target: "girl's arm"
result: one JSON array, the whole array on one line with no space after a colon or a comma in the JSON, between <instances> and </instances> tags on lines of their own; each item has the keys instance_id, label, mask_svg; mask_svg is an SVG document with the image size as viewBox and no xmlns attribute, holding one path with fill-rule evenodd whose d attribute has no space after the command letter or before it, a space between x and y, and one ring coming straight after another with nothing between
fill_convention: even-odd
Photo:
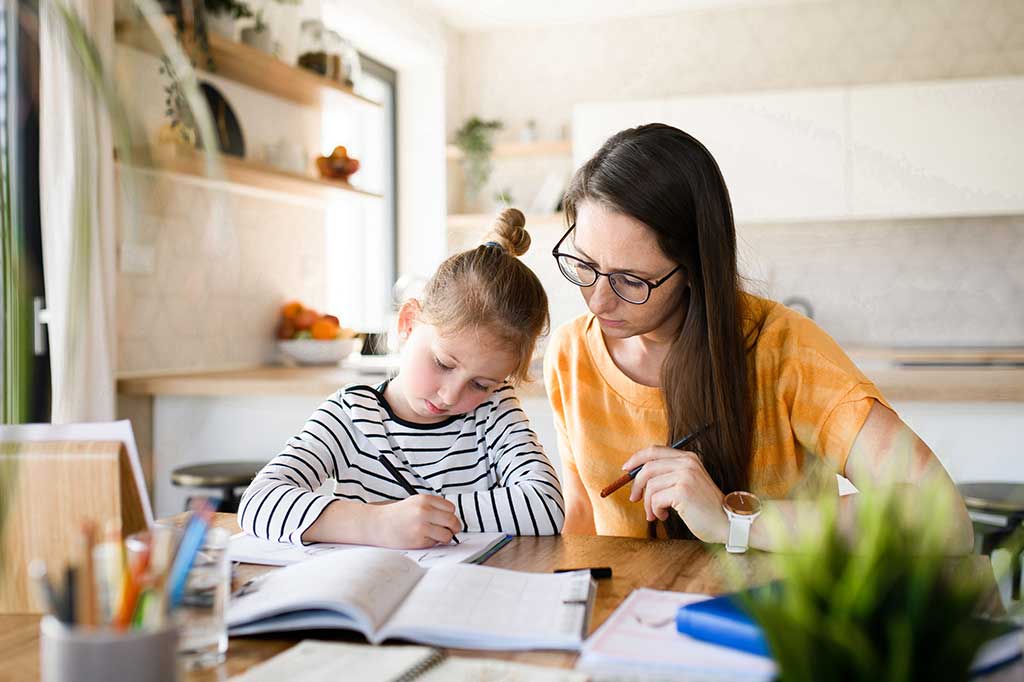
<instances>
[{"instance_id":1,"label":"girl's arm","mask_svg":"<svg viewBox=\"0 0 1024 682\"><path fill-rule=\"evenodd\" d=\"M341 404L340 392L320 406L309 418L300 432L288 440L283 450L260 471L245 492L240 502L238 518L240 526L247 532L258 537L283 542L300 543L305 530L314 524L334 498L317 492L325 480L337 477L342 467L348 463L351 452L345 452L346 448L354 448L351 438L342 426L348 422L348 416Z\"/></svg>"},{"instance_id":2,"label":"girl's arm","mask_svg":"<svg viewBox=\"0 0 1024 682\"><path fill-rule=\"evenodd\" d=\"M454 504L464 529L471 532L501 532L519 535L554 535L561 531L565 515L562 493L556 472L544 452L510 386L502 390L498 403L487 420L483 446L487 449L490 471L488 477L480 481L481 489L474 492L444 496ZM487 480L493 481L492 487L486 489Z\"/></svg>"}]
</instances>

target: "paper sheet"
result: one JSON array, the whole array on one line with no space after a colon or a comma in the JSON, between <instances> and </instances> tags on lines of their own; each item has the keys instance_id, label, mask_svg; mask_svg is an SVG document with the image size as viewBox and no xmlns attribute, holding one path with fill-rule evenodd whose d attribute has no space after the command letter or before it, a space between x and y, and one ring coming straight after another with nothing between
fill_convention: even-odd
<instances>
[{"instance_id":1,"label":"paper sheet","mask_svg":"<svg viewBox=\"0 0 1024 682\"><path fill-rule=\"evenodd\" d=\"M617 671L630 670L627 679L690 680L772 680L777 670L773 660L699 641L676 632L675 616L679 606L710 598L706 595L665 591L642 588L634 590L596 632L585 642L577 668L592 673L597 680L611 673L618 678Z\"/></svg>"},{"instance_id":2,"label":"paper sheet","mask_svg":"<svg viewBox=\"0 0 1024 682\"><path fill-rule=\"evenodd\" d=\"M125 444L147 525L151 527L154 522L153 512L142 469L130 420L122 420L113 422L104 422L65 424L30 424L0 425L0 441L20 441L29 442L52 441L119 441Z\"/></svg>"},{"instance_id":3,"label":"paper sheet","mask_svg":"<svg viewBox=\"0 0 1024 682\"><path fill-rule=\"evenodd\" d=\"M228 551L229 560L237 562L279 566L294 564L317 556L360 547L360 545L321 543L302 546L265 540L240 532L231 538ZM501 533L464 533L458 535L460 543L415 550L390 550L403 554L425 567L454 563L471 562L506 537Z\"/></svg>"}]
</instances>

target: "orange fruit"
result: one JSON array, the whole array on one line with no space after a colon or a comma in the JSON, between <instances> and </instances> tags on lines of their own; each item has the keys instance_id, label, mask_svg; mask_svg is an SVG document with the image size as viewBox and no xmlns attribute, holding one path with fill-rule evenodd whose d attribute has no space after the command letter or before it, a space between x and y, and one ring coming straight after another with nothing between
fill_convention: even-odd
<instances>
[{"instance_id":1,"label":"orange fruit","mask_svg":"<svg viewBox=\"0 0 1024 682\"><path fill-rule=\"evenodd\" d=\"M283 306L281 312L282 317L289 320L295 320L299 314L303 309L303 305L297 301L290 301Z\"/></svg>"},{"instance_id":2,"label":"orange fruit","mask_svg":"<svg viewBox=\"0 0 1024 682\"><path fill-rule=\"evenodd\" d=\"M314 310L307 308L303 308L293 320L296 330L309 330L312 326L321 316Z\"/></svg>"},{"instance_id":3,"label":"orange fruit","mask_svg":"<svg viewBox=\"0 0 1024 682\"><path fill-rule=\"evenodd\" d=\"M322 317L313 323L310 329L313 338L321 340L333 340L338 336L339 330L339 326L327 318Z\"/></svg>"},{"instance_id":4,"label":"orange fruit","mask_svg":"<svg viewBox=\"0 0 1024 682\"><path fill-rule=\"evenodd\" d=\"M292 320L285 318L280 321L277 330L277 339L290 339L293 337L296 330Z\"/></svg>"}]
</instances>

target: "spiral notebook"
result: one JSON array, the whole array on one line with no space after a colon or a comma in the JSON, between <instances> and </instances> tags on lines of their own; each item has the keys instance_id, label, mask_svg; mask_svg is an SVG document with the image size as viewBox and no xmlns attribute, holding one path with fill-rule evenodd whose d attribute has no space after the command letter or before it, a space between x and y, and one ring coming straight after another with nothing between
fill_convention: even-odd
<instances>
[{"instance_id":1,"label":"spiral notebook","mask_svg":"<svg viewBox=\"0 0 1024 682\"><path fill-rule=\"evenodd\" d=\"M586 682L587 675L572 670L521 664L489 659L449 658L439 649L415 646L389 646L385 647L311 640L304 640L295 646L237 676L230 678L229 682L336 682L339 678L339 671L344 671L345 678L367 682L405 682L413 680L420 682L465 682L485 680L500 680L504 682Z\"/></svg>"}]
</instances>

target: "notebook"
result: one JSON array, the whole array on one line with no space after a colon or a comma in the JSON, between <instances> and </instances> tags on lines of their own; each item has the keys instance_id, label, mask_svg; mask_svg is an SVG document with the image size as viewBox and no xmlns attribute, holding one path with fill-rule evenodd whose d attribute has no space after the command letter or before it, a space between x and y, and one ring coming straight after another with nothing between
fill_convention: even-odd
<instances>
[{"instance_id":1,"label":"notebook","mask_svg":"<svg viewBox=\"0 0 1024 682\"><path fill-rule=\"evenodd\" d=\"M444 564L428 568L401 554L377 548L359 548L318 557L269 572L230 600L227 615L230 636L276 631L325 628L358 631L374 644L394 637L436 646L504 650L541 649L577 650L581 644L595 588L587 570L556 574L522 572L464 563Z\"/></svg>"},{"instance_id":2,"label":"notebook","mask_svg":"<svg viewBox=\"0 0 1024 682\"><path fill-rule=\"evenodd\" d=\"M363 547L359 545L335 543L314 543L306 545L297 545L261 539L245 533L238 533L230 538L228 552L230 561L264 565L285 566L329 553ZM425 566L447 563L481 563L510 541L512 537L501 533L462 533L458 535L461 544L441 545L425 549L411 550L388 550L403 554Z\"/></svg>"},{"instance_id":3,"label":"notebook","mask_svg":"<svg viewBox=\"0 0 1024 682\"><path fill-rule=\"evenodd\" d=\"M679 680L766 681L774 679L776 667L770 659L706 643L678 633L675 626L676 613L681 605L707 599L706 595L664 591L642 588L633 591L584 644L576 668L591 674L593 679L642 680L672 681Z\"/></svg>"},{"instance_id":4,"label":"notebook","mask_svg":"<svg viewBox=\"0 0 1024 682\"><path fill-rule=\"evenodd\" d=\"M736 596L730 594L686 604L677 609L676 630L693 638L765 657L770 656L768 645L761 629L745 611ZM970 670L972 675L980 675L1022 657L1022 639L1024 632L1018 625L1006 624L1004 632L988 642L980 649ZM780 584L774 584L756 589L780 589Z\"/></svg>"},{"instance_id":5,"label":"notebook","mask_svg":"<svg viewBox=\"0 0 1024 682\"><path fill-rule=\"evenodd\" d=\"M365 645L305 640L291 648L235 677L230 678L229 682L336 682L339 678L339 671L344 670L345 678L365 682L404 682L411 679L426 682L477 682L484 680L507 682L586 682L586 675L571 670L486 659L448 658L438 649L415 646L398 646L376 647Z\"/></svg>"}]
</instances>

